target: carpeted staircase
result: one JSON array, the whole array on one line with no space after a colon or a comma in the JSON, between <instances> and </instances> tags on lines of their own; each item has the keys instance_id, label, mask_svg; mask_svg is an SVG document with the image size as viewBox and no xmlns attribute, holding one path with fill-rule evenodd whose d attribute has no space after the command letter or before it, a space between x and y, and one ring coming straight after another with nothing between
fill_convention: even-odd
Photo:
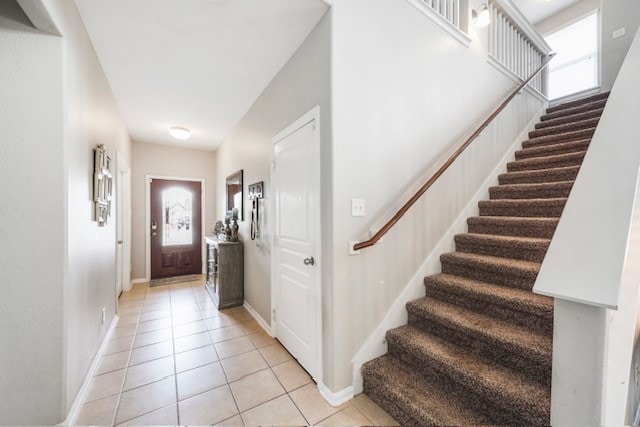
<instances>
[{"instance_id":1,"label":"carpeted staircase","mask_svg":"<svg viewBox=\"0 0 640 427\"><path fill-rule=\"evenodd\" d=\"M479 202L480 216L468 219L468 233L455 236L456 252L441 255L442 273L425 278L426 297L407 303L409 324L387 332L388 353L365 364L362 369L365 393L404 425L549 425L550 409L553 315L553 299L532 293L531 290L573 184L608 97L605 93L550 108L515 156L516 160L507 164L507 173L500 175L499 186L490 188L490 200Z\"/></svg>"}]
</instances>

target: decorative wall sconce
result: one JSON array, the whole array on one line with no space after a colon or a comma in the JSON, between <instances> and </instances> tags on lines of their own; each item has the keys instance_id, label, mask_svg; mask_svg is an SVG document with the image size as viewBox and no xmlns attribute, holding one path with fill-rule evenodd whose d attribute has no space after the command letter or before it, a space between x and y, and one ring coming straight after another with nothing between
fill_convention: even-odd
<instances>
[{"instance_id":1,"label":"decorative wall sconce","mask_svg":"<svg viewBox=\"0 0 640 427\"><path fill-rule=\"evenodd\" d=\"M484 27L490 24L491 20L491 15L488 7L486 3L482 3L478 8L472 10L472 18L474 23L476 27Z\"/></svg>"},{"instance_id":2,"label":"decorative wall sconce","mask_svg":"<svg viewBox=\"0 0 640 427\"><path fill-rule=\"evenodd\" d=\"M109 217L111 216L111 205L113 186L113 179L111 171L111 159L108 155L106 148L102 143L94 151L94 187L93 191L94 209L94 220L98 222L101 227L105 226Z\"/></svg>"}]
</instances>

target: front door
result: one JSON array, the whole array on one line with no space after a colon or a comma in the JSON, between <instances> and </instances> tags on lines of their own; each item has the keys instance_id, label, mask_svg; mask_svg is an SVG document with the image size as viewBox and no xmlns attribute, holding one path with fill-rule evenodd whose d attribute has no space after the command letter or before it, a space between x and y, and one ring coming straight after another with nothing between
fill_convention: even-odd
<instances>
[{"instance_id":1,"label":"front door","mask_svg":"<svg viewBox=\"0 0 640 427\"><path fill-rule=\"evenodd\" d=\"M312 376L319 378L320 348L319 341L321 334L320 308L319 239L319 132L316 116L312 114L304 117L274 139L274 163L273 180L275 204L275 266L274 285L275 325L276 337Z\"/></svg>"},{"instance_id":2,"label":"front door","mask_svg":"<svg viewBox=\"0 0 640 427\"><path fill-rule=\"evenodd\" d=\"M156 279L202 273L201 218L201 182L156 179L152 179L150 185L150 208L151 275L151 279Z\"/></svg>"}]
</instances>

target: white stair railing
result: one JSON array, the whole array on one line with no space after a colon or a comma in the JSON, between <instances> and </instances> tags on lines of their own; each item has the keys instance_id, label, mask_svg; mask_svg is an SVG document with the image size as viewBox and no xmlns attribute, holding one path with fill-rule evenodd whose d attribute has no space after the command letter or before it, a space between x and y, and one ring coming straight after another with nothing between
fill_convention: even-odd
<instances>
[{"instance_id":1,"label":"white stair railing","mask_svg":"<svg viewBox=\"0 0 640 427\"><path fill-rule=\"evenodd\" d=\"M425 4L451 24L458 28L460 27L460 0L420 0Z\"/></svg>"}]
</instances>

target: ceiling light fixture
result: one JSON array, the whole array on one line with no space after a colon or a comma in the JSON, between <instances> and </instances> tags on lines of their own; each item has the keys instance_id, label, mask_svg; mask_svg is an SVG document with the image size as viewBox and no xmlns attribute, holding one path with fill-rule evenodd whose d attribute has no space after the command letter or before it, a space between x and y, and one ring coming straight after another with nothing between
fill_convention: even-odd
<instances>
[{"instance_id":1,"label":"ceiling light fixture","mask_svg":"<svg viewBox=\"0 0 640 427\"><path fill-rule=\"evenodd\" d=\"M486 3L482 3L478 8L472 10L472 18L474 23L476 27L484 27L490 24L491 20L489 9Z\"/></svg>"},{"instance_id":2,"label":"ceiling light fixture","mask_svg":"<svg viewBox=\"0 0 640 427\"><path fill-rule=\"evenodd\" d=\"M191 135L191 131L188 128L178 127L175 126L170 128L170 132L171 136L177 139L181 140L185 140L189 139Z\"/></svg>"}]
</instances>

